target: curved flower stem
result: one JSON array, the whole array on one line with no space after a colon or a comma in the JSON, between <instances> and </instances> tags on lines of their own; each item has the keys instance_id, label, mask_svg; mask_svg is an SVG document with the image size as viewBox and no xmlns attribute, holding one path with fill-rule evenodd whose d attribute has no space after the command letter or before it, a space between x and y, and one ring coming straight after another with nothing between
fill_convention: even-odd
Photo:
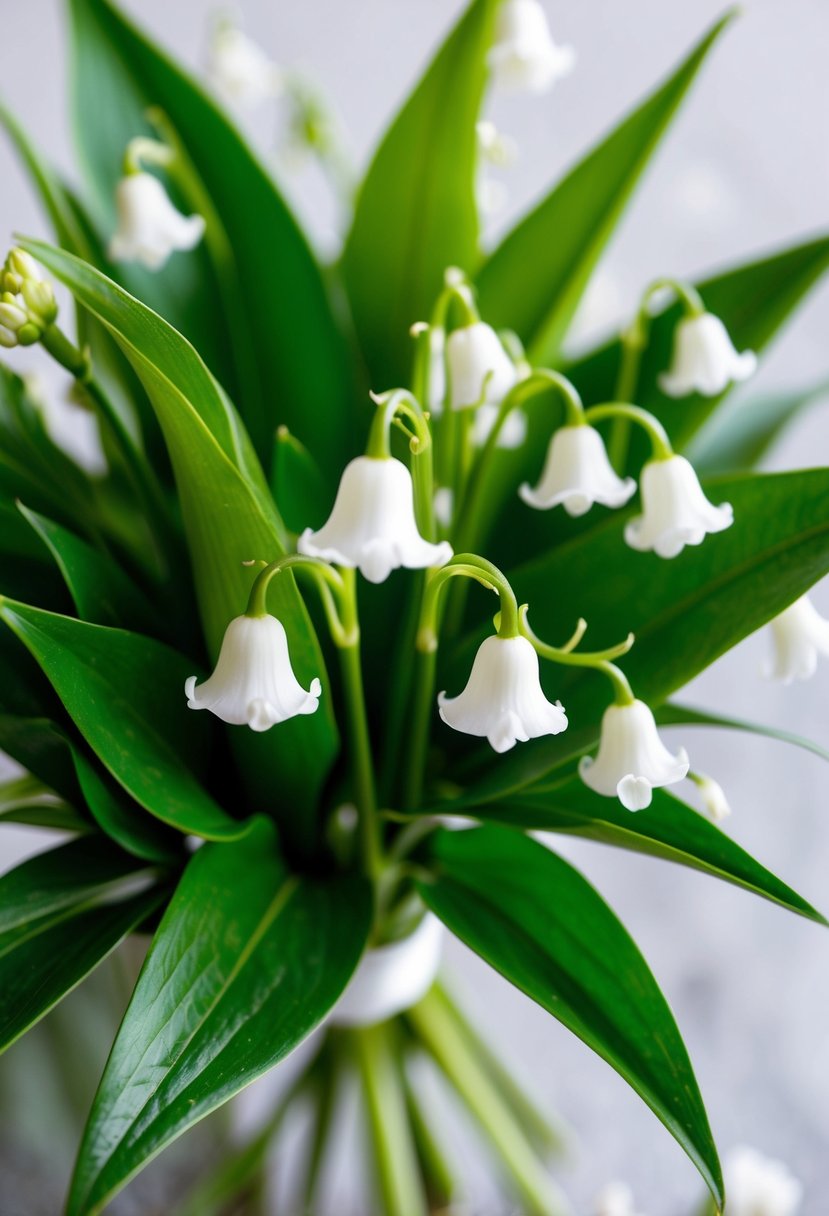
<instances>
[{"instance_id":1,"label":"curved flower stem","mask_svg":"<svg viewBox=\"0 0 829 1216\"><path fill-rule=\"evenodd\" d=\"M440 595L450 580L458 576L473 579L499 595L501 608L498 630L501 637L516 637L520 628L517 600L510 584L501 571L493 564L475 554L463 553L457 555L445 566L429 575L424 589L415 646L416 652L413 695L411 705L409 746L405 757L402 804L405 810L418 805L421 796L432 712L439 628L441 612Z\"/></svg>"},{"instance_id":2,"label":"curved flower stem","mask_svg":"<svg viewBox=\"0 0 829 1216\"><path fill-rule=\"evenodd\" d=\"M432 438L428 416L415 395L406 389L394 389L382 394L370 394L377 407L370 429L366 452L368 456L377 459L390 458L390 428L394 423L402 424L404 418L413 430L402 427L409 440L409 448L412 455L412 473L415 497L415 509L418 526L424 538L431 541L435 539L433 455Z\"/></svg>"},{"instance_id":3,"label":"curved flower stem","mask_svg":"<svg viewBox=\"0 0 829 1216\"><path fill-rule=\"evenodd\" d=\"M99 417L109 432L123 462L134 489L146 512L150 531L165 567L164 574L170 574L170 562L178 560L178 555L170 552L169 542L165 547L165 540L170 534L172 523L168 502L162 487L105 391L94 375L89 355L75 346L56 324L52 324L43 331L40 344L82 387L92 401Z\"/></svg>"},{"instance_id":4,"label":"curved flower stem","mask_svg":"<svg viewBox=\"0 0 829 1216\"><path fill-rule=\"evenodd\" d=\"M476 542L475 527L479 504L486 489L487 475L496 451L499 434L510 412L535 395L554 389L564 408L566 425L582 425L585 420L584 411L580 397L574 386L561 374L548 369L536 369L526 378L514 386L502 401L492 428L472 467L463 501L459 506L455 536L456 548L472 548Z\"/></svg>"},{"instance_id":5,"label":"curved flower stem","mask_svg":"<svg viewBox=\"0 0 829 1216\"><path fill-rule=\"evenodd\" d=\"M433 990L405 1015L415 1034L446 1076L492 1143L522 1200L522 1211L531 1216L566 1216L570 1208L529 1145L520 1125L458 1028Z\"/></svg>"},{"instance_id":6,"label":"curved flower stem","mask_svg":"<svg viewBox=\"0 0 829 1216\"><path fill-rule=\"evenodd\" d=\"M362 1078L384 1216L426 1216L427 1206L393 1044L390 1040L391 1026L387 1023L352 1031L356 1054Z\"/></svg>"},{"instance_id":7,"label":"curved flower stem","mask_svg":"<svg viewBox=\"0 0 829 1216\"><path fill-rule=\"evenodd\" d=\"M652 318L649 306L654 295L661 291L672 290L682 303L686 317L698 315L705 311L701 297L693 286L672 278L661 278L651 283L644 291L634 321L620 333L621 355L614 396L617 401L633 401L637 394L642 358L648 343ZM614 420L608 444L608 453L612 464L620 475L624 475L626 469L630 435L630 420L619 414Z\"/></svg>"},{"instance_id":8,"label":"curved flower stem","mask_svg":"<svg viewBox=\"0 0 829 1216\"><path fill-rule=\"evenodd\" d=\"M252 585L245 614L254 617L267 615L267 594L272 578L287 570L307 573L313 580L319 592L333 641L340 649L354 643L353 631L344 623L349 613L347 581L345 577L327 563L317 558L292 553L271 563L252 562L248 564L261 564L263 568Z\"/></svg>"},{"instance_id":9,"label":"curved flower stem","mask_svg":"<svg viewBox=\"0 0 829 1216\"><path fill-rule=\"evenodd\" d=\"M624 641L613 647L597 652L578 653L571 650L572 639L563 648L557 648L545 643L535 635L527 620L527 605L522 605L520 611L520 627L522 635L529 640L540 657L564 666L575 666L591 668L607 676L614 688L616 705L630 705L635 699L629 682L623 672L611 661L629 652L634 643L634 636L631 632Z\"/></svg>"},{"instance_id":10,"label":"curved flower stem","mask_svg":"<svg viewBox=\"0 0 829 1216\"><path fill-rule=\"evenodd\" d=\"M649 412L624 400L620 400L590 407L585 413L585 420L591 424L605 419L624 420L628 426L632 423L639 425L646 433L651 443L654 460L669 460L674 454L667 432L657 418Z\"/></svg>"}]
</instances>

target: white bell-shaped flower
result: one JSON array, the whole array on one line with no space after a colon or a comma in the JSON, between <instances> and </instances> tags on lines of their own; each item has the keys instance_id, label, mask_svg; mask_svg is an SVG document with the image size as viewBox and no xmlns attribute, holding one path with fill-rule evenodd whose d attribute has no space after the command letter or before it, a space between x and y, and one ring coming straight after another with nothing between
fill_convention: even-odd
<instances>
[{"instance_id":1,"label":"white bell-shaped flower","mask_svg":"<svg viewBox=\"0 0 829 1216\"><path fill-rule=\"evenodd\" d=\"M452 548L446 541L435 544L426 541L419 533L415 517L413 484L410 471L397 459L362 456L352 460L344 470L330 517L318 531L306 529L299 538L297 545L298 552L346 567L359 569L365 578L372 583L381 583L387 579L392 570L402 567L417 569L444 565L452 556Z\"/></svg>"},{"instance_id":2,"label":"white bell-shaped flower","mask_svg":"<svg viewBox=\"0 0 829 1216\"><path fill-rule=\"evenodd\" d=\"M829 622L820 616L808 596L803 595L769 623L773 652L772 657L764 669L765 677L789 684L796 680L810 679L816 671L819 655L829 657Z\"/></svg>"},{"instance_id":3,"label":"white bell-shaped flower","mask_svg":"<svg viewBox=\"0 0 829 1216\"><path fill-rule=\"evenodd\" d=\"M580 761L579 774L586 785L603 796L618 797L623 806L630 811L642 810L651 804L653 788L674 784L687 776L690 758L683 747L675 756L669 752L660 739L652 712L644 702L637 699L626 705L611 704L603 715L599 748L596 758L585 756Z\"/></svg>"},{"instance_id":4,"label":"white bell-shaped flower","mask_svg":"<svg viewBox=\"0 0 829 1216\"><path fill-rule=\"evenodd\" d=\"M498 434L496 446L506 450L513 450L522 446L527 436L527 418L522 410L515 408L509 412ZM492 404L483 404L475 413L472 434L472 441L475 446L482 447L488 438L496 422L499 406Z\"/></svg>"},{"instance_id":5,"label":"white bell-shaped flower","mask_svg":"<svg viewBox=\"0 0 829 1216\"><path fill-rule=\"evenodd\" d=\"M229 24L223 24L215 31L209 50L207 68L209 79L217 93L228 103L247 109L254 109L281 92L282 83L279 71L261 48L240 29Z\"/></svg>"},{"instance_id":6,"label":"white bell-shaped flower","mask_svg":"<svg viewBox=\"0 0 829 1216\"><path fill-rule=\"evenodd\" d=\"M722 786L710 776L698 773L693 779L700 793L703 808L715 823L722 822L731 815L731 808Z\"/></svg>"},{"instance_id":7,"label":"white bell-shaped flower","mask_svg":"<svg viewBox=\"0 0 829 1216\"><path fill-rule=\"evenodd\" d=\"M742 1146L733 1150L726 1159L724 1169L725 1185L728 1198L728 1216L794 1216L800 1206L803 1195L802 1185L783 1163L766 1157L753 1148Z\"/></svg>"},{"instance_id":8,"label":"white bell-shaped flower","mask_svg":"<svg viewBox=\"0 0 829 1216\"><path fill-rule=\"evenodd\" d=\"M628 546L640 551L653 551L662 558L672 558L678 555L686 545L699 545L707 534L720 532L733 524L733 510L730 503L712 505L704 494L692 465L682 456L674 455L667 459L649 461L643 468L640 483L643 513L628 522L623 535Z\"/></svg>"},{"instance_id":9,"label":"white bell-shaped flower","mask_svg":"<svg viewBox=\"0 0 829 1216\"><path fill-rule=\"evenodd\" d=\"M159 270L173 252L191 250L200 242L205 229L205 220L199 215L184 216L173 205L161 181L151 173L137 172L126 176L120 180L116 188L116 203L118 226L109 246L109 255L115 261L137 261L150 270Z\"/></svg>"},{"instance_id":10,"label":"white bell-shaped flower","mask_svg":"<svg viewBox=\"0 0 829 1216\"><path fill-rule=\"evenodd\" d=\"M670 397L682 397L697 392L705 396L715 396L723 392L730 383L743 381L753 374L757 365L756 355L752 351L737 352L721 319L706 312L681 319L676 326L670 369L658 377L659 388Z\"/></svg>"},{"instance_id":11,"label":"white bell-shaped flower","mask_svg":"<svg viewBox=\"0 0 829 1216\"><path fill-rule=\"evenodd\" d=\"M521 636L506 638L491 636L484 640L477 652L466 687L458 697L448 699L444 691L438 697L439 713L445 723L460 732L487 739L496 752L502 753L512 748L516 742L564 731L569 723L561 703L553 704L547 700L540 684L538 655L530 642Z\"/></svg>"},{"instance_id":12,"label":"white bell-shaped flower","mask_svg":"<svg viewBox=\"0 0 829 1216\"><path fill-rule=\"evenodd\" d=\"M550 440L544 468L538 486L533 488L526 482L519 487L520 497L530 506L543 510L549 509L561 504L571 517L582 516L596 503L612 508L618 508L625 504L636 490L636 482L631 478L621 479L612 468L601 436L594 428L586 425L568 425L558 429Z\"/></svg>"},{"instance_id":13,"label":"white bell-shaped flower","mask_svg":"<svg viewBox=\"0 0 829 1216\"><path fill-rule=\"evenodd\" d=\"M253 616L243 615L232 620L226 630L214 673L199 686L195 675L185 681L185 691L190 709L208 709L224 721L234 725L247 725L255 731L263 731L294 716L311 714L316 711L321 690L320 679L314 678L307 692L301 687L292 669L285 630L281 622L271 615Z\"/></svg>"},{"instance_id":14,"label":"white bell-shaped flower","mask_svg":"<svg viewBox=\"0 0 829 1216\"><path fill-rule=\"evenodd\" d=\"M552 38L544 11L538 0L503 0L496 16L495 41L489 53L488 62L497 86L506 91L528 91L538 93L546 91L559 79L570 72L575 61L575 53L571 47L557 45Z\"/></svg>"},{"instance_id":15,"label":"white bell-shaped flower","mask_svg":"<svg viewBox=\"0 0 829 1216\"><path fill-rule=\"evenodd\" d=\"M453 330L447 339L446 354L449 376L450 404L453 409L461 409L489 404L497 406L518 380L518 373L492 326L480 321L470 325Z\"/></svg>"}]
</instances>

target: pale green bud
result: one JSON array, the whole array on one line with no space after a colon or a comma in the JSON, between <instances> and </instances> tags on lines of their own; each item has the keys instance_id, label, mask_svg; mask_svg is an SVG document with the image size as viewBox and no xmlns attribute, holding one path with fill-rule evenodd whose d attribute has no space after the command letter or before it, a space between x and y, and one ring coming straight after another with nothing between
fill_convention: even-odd
<instances>
[{"instance_id":1,"label":"pale green bud","mask_svg":"<svg viewBox=\"0 0 829 1216\"><path fill-rule=\"evenodd\" d=\"M7 258L7 268L22 279L37 282L43 281L43 276L37 263L27 252L18 248L13 248Z\"/></svg>"},{"instance_id":2,"label":"pale green bud","mask_svg":"<svg viewBox=\"0 0 829 1216\"><path fill-rule=\"evenodd\" d=\"M30 321L27 312L17 304L14 297L7 298L9 293L6 293L0 305L0 324L13 332L17 333Z\"/></svg>"},{"instance_id":3,"label":"pale green bud","mask_svg":"<svg viewBox=\"0 0 829 1216\"><path fill-rule=\"evenodd\" d=\"M9 349L13 348L17 346L17 337L16 333L6 329L0 324L0 346Z\"/></svg>"},{"instance_id":4,"label":"pale green bud","mask_svg":"<svg viewBox=\"0 0 829 1216\"><path fill-rule=\"evenodd\" d=\"M27 346L32 345L40 341L43 332L40 326L32 322L27 322L17 333L17 341L20 346Z\"/></svg>"},{"instance_id":5,"label":"pale green bud","mask_svg":"<svg viewBox=\"0 0 829 1216\"><path fill-rule=\"evenodd\" d=\"M53 289L50 283L42 281L25 280L21 293L30 314L34 314L32 319L42 320L46 327L55 321L58 311Z\"/></svg>"},{"instance_id":6,"label":"pale green bud","mask_svg":"<svg viewBox=\"0 0 829 1216\"><path fill-rule=\"evenodd\" d=\"M20 293L24 281L22 277L11 270L6 269L0 272L0 284L5 292L16 295Z\"/></svg>"}]
</instances>

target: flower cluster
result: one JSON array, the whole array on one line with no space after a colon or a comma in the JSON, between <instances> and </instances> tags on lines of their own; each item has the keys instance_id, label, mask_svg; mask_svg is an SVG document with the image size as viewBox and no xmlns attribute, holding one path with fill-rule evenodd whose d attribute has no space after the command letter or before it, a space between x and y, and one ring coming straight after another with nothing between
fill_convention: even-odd
<instances>
[{"instance_id":1,"label":"flower cluster","mask_svg":"<svg viewBox=\"0 0 829 1216\"><path fill-rule=\"evenodd\" d=\"M0 276L0 345L7 348L32 345L40 341L44 333L55 321L58 310L51 284L44 280L34 259L23 250L13 249L9 254Z\"/></svg>"}]
</instances>

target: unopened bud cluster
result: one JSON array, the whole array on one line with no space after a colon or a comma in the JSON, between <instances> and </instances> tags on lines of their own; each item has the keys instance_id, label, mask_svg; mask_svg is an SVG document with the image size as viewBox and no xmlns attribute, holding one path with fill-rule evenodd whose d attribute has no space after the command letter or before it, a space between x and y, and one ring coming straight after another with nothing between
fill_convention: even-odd
<instances>
[{"instance_id":1,"label":"unopened bud cluster","mask_svg":"<svg viewBox=\"0 0 829 1216\"><path fill-rule=\"evenodd\" d=\"M9 254L0 275L0 345L7 348L31 345L40 341L46 329L56 321L58 309L51 284L43 279L33 258L21 249L13 249Z\"/></svg>"}]
</instances>

